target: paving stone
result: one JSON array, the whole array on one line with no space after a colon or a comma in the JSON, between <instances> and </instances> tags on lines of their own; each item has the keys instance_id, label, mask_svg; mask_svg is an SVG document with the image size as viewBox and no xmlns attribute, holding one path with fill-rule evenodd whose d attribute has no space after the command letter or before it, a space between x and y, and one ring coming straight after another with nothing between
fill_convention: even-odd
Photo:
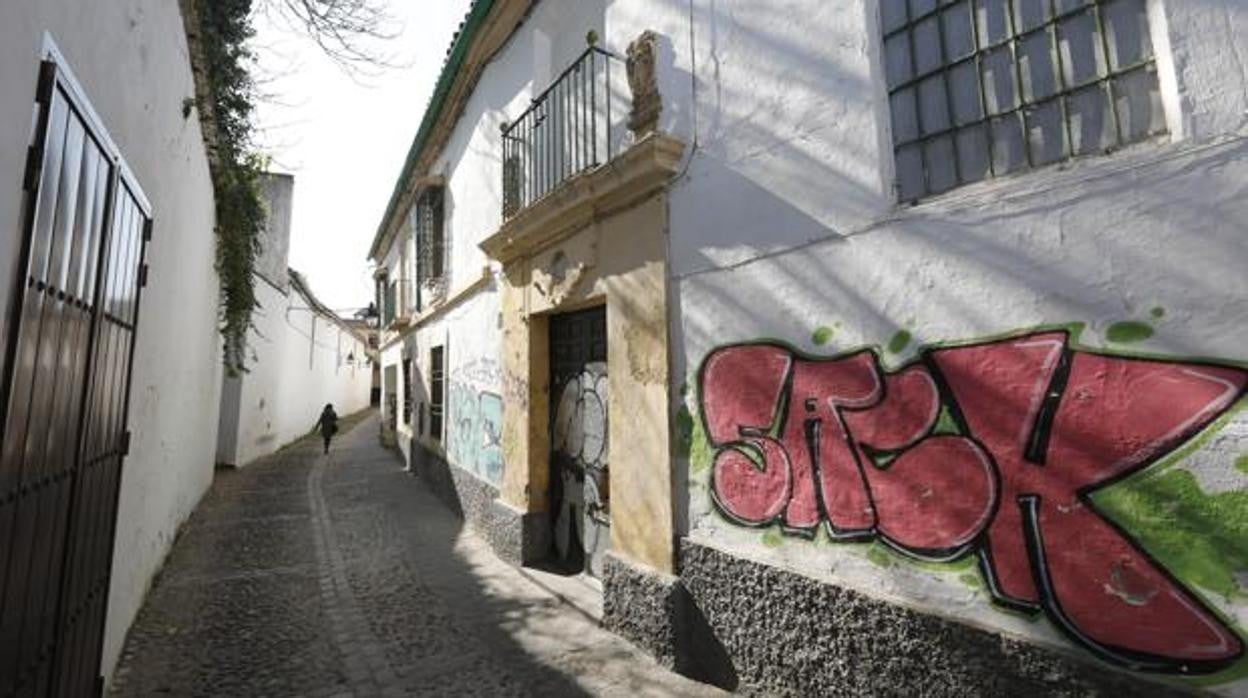
<instances>
[{"instance_id":1,"label":"paving stone","mask_svg":"<svg viewBox=\"0 0 1248 698\"><path fill-rule=\"evenodd\" d=\"M312 696L317 697L437 695L542 696L611 695L714 695L716 690L672 674L494 556L484 541L450 513L419 481L402 471L402 462L377 444L375 415L344 434L325 457L314 440L300 443L241 471L223 471L184 530L130 632L110 693L117 696Z\"/></svg>"}]
</instances>

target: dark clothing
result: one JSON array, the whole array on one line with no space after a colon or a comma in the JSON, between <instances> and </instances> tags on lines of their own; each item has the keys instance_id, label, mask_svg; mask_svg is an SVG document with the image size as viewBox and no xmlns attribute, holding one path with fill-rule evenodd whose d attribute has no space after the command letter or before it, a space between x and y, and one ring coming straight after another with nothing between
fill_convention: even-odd
<instances>
[{"instance_id":1,"label":"dark clothing","mask_svg":"<svg viewBox=\"0 0 1248 698\"><path fill-rule=\"evenodd\" d=\"M327 407L322 413L315 428L320 431L324 442L324 452L328 453L331 440L338 430L338 417L332 408Z\"/></svg>"}]
</instances>

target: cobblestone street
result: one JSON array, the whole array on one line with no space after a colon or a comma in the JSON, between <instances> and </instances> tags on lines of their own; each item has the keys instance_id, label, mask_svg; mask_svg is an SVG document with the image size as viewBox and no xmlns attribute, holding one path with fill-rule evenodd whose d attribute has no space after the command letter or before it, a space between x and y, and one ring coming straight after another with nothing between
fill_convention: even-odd
<instances>
[{"instance_id":1,"label":"cobblestone street","mask_svg":"<svg viewBox=\"0 0 1248 698\"><path fill-rule=\"evenodd\" d=\"M714 690L669 672L520 572L498 560L481 538L465 528L418 480L401 471L401 460L378 444L376 415L371 415L337 440L329 456L321 456L319 442L309 438L243 470L222 472L185 528L129 636L111 693L120 696L231 696L570 695L711 695Z\"/></svg>"}]
</instances>

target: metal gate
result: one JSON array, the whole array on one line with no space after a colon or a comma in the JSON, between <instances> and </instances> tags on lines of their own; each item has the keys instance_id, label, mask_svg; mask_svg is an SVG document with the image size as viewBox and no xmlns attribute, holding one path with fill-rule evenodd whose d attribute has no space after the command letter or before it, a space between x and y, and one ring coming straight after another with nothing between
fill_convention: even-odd
<instances>
[{"instance_id":1,"label":"metal gate","mask_svg":"<svg viewBox=\"0 0 1248 698\"><path fill-rule=\"evenodd\" d=\"M42 65L37 98L39 117L27 167L22 257L0 387L0 422L4 427L0 456L0 696L83 696L97 694L122 461L128 451L127 408L140 287L145 281L144 251L151 232L150 207L58 54L49 48L50 59Z\"/></svg>"},{"instance_id":2,"label":"metal gate","mask_svg":"<svg viewBox=\"0 0 1248 698\"><path fill-rule=\"evenodd\" d=\"M550 320L551 422L551 509L556 562L568 572L585 572L601 578L603 557L609 545L608 400L606 311L603 306L589 310L555 316Z\"/></svg>"}]
</instances>

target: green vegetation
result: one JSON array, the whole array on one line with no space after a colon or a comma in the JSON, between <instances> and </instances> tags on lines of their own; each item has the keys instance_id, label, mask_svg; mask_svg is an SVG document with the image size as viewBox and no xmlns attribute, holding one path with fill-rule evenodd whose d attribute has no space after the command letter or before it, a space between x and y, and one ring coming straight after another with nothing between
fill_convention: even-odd
<instances>
[{"instance_id":1,"label":"green vegetation","mask_svg":"<svg viewBox=\"0 0 1248 698\"><path fill-rule=\"evenodd\" d=\"M220 327L224 345L223 358L226 370L233 375L246 370L246 343L253 310L257 307L253 272L260 253L266 212L258 186L265 162L254 150L252 116L254 111L255 85L250 72L254 57L248 43L255 33L251 23L252 0L215 0L197 3L207 103L199 105L206 128L216 205L216 251L215 266L220 278Z\"/></svg>"}]
</instances>

